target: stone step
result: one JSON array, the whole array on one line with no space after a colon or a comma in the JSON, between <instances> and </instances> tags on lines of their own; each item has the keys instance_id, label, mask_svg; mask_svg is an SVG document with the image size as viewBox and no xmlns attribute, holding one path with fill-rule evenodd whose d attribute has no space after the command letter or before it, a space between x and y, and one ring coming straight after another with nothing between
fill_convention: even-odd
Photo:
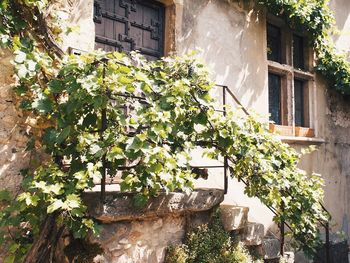
<instances>
[{"instance_id":1,"label":"stone step","mask_svg":"<svg viewBox=\"0 0 350 263\"><path fill-rule=\"evenodd\" d=\"M284 252L284 258L286 263L294 263L295 261L295 257L294 252L288 251L289 252Z\"/></svg>"},{"instance_id":2,"label":"stone step","mask_svg":"<svg viewBox=\"0 0 350 263\"><path fill-rule=\"evenodd\" d=\"M248 220L248 216L249 208L247 207L229 205L225 205L221 204L220 207L221 214L223 225L226 231L228 232L232 231L246 227Z\"/></svg>"},{"instance_id":3,"label":"stone step","mask_svg":"<svg viewBox=\"0 0 350 263\"><path fill-rule=\"evenodd\" d=\"M294 253L292 252L284 252L284 256L283 257L284 261L281 262L290 263L295 263L294 258ZM279 258L268 259L264 259L264 263L280 263L282 257L277 257Z\"/></svg>"},{"instance_id":4,"label":"stone step","mask_svg":"<svg viewBox=\"0 0 350 263\"><path fill-rule=\"evenodd\" d=\"M236 241L240 241L244 243L244 245L249 246L260 246L264 237L264 225L259 223L256 223L250 222L243 228L237 229L230 232L232 239Z\"/></svg>"},{"instance_id":5,"label":"stone step","mask_svg":"<svg viewBox=\"0 0 350 263\"><path fill-rule=\"evenodd\" d=\"M264 237L264 225L259 223L249 222L244 229L242 234L242 240L246 246L254 246L261 245Z\"/></svg>"},{"instance_id":6,"label":"stone step","mask_svg":"<svg viewBox=\"0 0 350 263\"><path fill-rule=\"evenodd\" d=\"M281 257L280 252L280 243L279 239L272 237L264 237L260 245L252 245L247 247L250 252L255 255L262 258L267 262L275 262L276 259L278 263ZM284 252L284 258L286 263L294 263L294 253L292 252L286 251L288 252Z\"/></svg>"},{"instance_id":7,"label":"stone step","mask_svg":"<svg viewBox=\"0 0 350 263\"><path fill-rule=\"evenodd\" d=\"M266 259L279 259L281 255L280 252L280 248L281 244L279 240L275 238L271 237L265 237L262 242L261 248L262 246L262 252L265 260Z\"/></svg>"}]
</instances>

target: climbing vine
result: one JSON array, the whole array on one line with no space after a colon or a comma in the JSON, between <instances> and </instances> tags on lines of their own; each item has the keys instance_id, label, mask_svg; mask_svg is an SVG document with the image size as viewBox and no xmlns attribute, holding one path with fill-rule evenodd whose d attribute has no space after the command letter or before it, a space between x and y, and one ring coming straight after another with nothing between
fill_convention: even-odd
<instances>
[{"instance_id":1,"label":"climbing vine","mask_svg":"<svg viewBox=\"0 0 350 263\"><path fill-rule=\"evenodd\" d=\"M105 175L122 177L121 190L138 192L135 201L136 205L144 205L149 197L157 195L160 191L191 190L194 173L190 166L191 152L195 147L203 148L205 156L214 159L227 155L232 176L247 182L246 193L250 196L257 196L265 204L277 210L276 223L282 219L290 223L292 235L304 251L311 253L319 245L318 222L327 218L320 205L323 195L321 178L315 175L307 175L297 168L299 154L269 133L268 128L251 117L243 117L228 108L226 117L214 110L214 100L209 93L213 86L204 65L191 56L171 57L151 62L134 53L129 57L119 53L95 52L79 56L63 54L56 43L59 32L59 19L48 15L47 1L19 1L2 1L0 5L2 46L13 49L17 81L15 89L22 110L43 124L43 129L32 133L27 147L28 151L44 150L49 157L42 163L33 164L23 172L22 192L13 200L6 191L0 194L3 208L0 213L1 241L9 243L7 262L27 261L34 248L40 248L45 226L52 220L57 228L54 236L59 236L65 227L77 238L85 237L88 232L98 233L98 226L88 214L82 196L85 190L89 190ZM58 240L49 240L53 248ZM268 7L279 7L268 2Z\"/></svg>"},{"instance_id":2,"label":"climbing vine","mask_svg":"<svg viewBox=\"0 0 350 263\"><path fill-rule=\"evenodd\" d=\"M334 30L334 18L332 13L328 6L328 0L301 0L297 1L287 0L257 0L261 5L266 6L269 12L286 20L288 25L295 29L305 32L310 37L310 43L316 52L317 60L316 70L324 76L328 82L331 89L334 89L343 94L350 95L350 65L348 60L346 54L342 54L337 51L331 38L331 34Z\"/></svg>"}]
</instances>

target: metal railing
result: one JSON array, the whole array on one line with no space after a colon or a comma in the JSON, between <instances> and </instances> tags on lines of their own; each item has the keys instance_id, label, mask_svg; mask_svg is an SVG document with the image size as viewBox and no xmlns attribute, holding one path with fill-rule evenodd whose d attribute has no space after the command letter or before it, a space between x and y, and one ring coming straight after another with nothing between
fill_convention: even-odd
<instances>
[{"instance_id":1,"label":"metal railing","mask_svg":"<svg viewBox=\"0 0 350 263\"><path fill-rule=\"evenodd\" d=\"M320 224L325 230L325 243L326 263L331 263L330 246L330 230L329 221L331 219L331 215L322 203L319 203L322 209L328 216L329 220L324 221L318 220ZM250 115L246 108L242 105L238 99L234 94L227 86L221 85L215 85L223 88L223 112L226 116L226 110L227 94L230 95L233 100L237 103L242 111L248 116ZM280 234L280 253L282 257L284 255L285 237L285 225L292 231L291 226L282 218L279 224ZM224 157L225 161L224 162L225 187L225 194L227 193L228 179L227 171L228 167L228 161L227 157ZM269 210L276 216L280 215L277 210L272 207L266 205ZM280 208L283 215L284 209L284 205L283 200ZM283 192L288 196L293 197L287 190ZM247 186L247 182L242 179L238 180L241 181ZM235 171L230 171L233 173Z\"/></svg>"},{"instance_id":2,"label":"metal railing","mask_svg":"<svg viewBox=\"0 0 350 263\"><path fill-rule=\"evenodd\" d=\"M221 112L226 116L227 112L226 112L228 96L230 96L245 114L249 116L250 114L240 102L231 90L227 86L223 85L216 85L217 87L222 88L222 103L223 101L222 109L214 109L217 111ZM230 173L235 173L231 169L228 164L228 157L224 155L223 165L191 166L192 169L201 169L224 168L224 191L227 195L228 187L228 172L230 169ZM106 197L106 188L107 168L106 155L102 155L102 167L101 172L102 176L101 181L101 193L100 197L102 202L104 202ZM329 263L331 262L330 255L330 234L329 221L320 221L319 223L325 228L326 236L325 251L326 249L326 262ZM285 226L287 226L291 231L292 229L289 224L282 219L279 224L280 234L280 243L281 241L280 252L281 256L285 255L284 254L285 238ZM101 124L100 137L102 138L104 132L107 128L107 118L106 109L101 109ZM145 101L145 98L141 96L135 96L127 94L113 94L116 96L127 97L136 99ZM275 208L266 205L269 210L276 216L280 216L278 212ZM324 212L328 214L330 219L330 214L321 202L320 204ZM105 80L106 69L104 65L103 70L103 84ZM283 214L284 205L283 201L280 208ZM293 197L287 190L283 192L291 197ZM243 179L239 179L241 180L246 186L248 184ZM100 61L105 64L108 60Z\"/></svg>"}]
</instances>

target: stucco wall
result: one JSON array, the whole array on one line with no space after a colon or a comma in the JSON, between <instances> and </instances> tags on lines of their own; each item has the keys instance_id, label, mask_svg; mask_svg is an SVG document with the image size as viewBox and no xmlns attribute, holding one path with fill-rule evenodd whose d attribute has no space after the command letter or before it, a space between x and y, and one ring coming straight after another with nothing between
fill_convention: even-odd
<instances>
[{"instance_id":1,"label":"stucco wall","mask_svg":"<svg viewBox=\"0 0 350 263\"><path fill-rule=\"evenodd\" d=\"M267 121L268 109L267 68L265 30L265 17L264 12L248 1L215 1L198 0L194 1L184 1L183 5L182 28L181 34L178 38L177 48L177 54L183 54L192 50L197 50L211 70L213 78L217 84L228 86L234 93L245 107L251 109L262 116L263 121ZM256 198L248 198L244 193L244 185L231 178L229 182L229 190L224 202L228 204L236 204L250 207L249 221L263 223L266 231L275 227L272 222L272 213ZM197 187L223 187L223 169L211 169L209 179L197 182ZM206 164L217 165L217 163L200 160L198 150L194 165ZM233 107L237 106L231 98L228 102ZM219 99L221 95L221 89L216 89Z\"/></svg>"},{"instance_id":2,"label":"stucco wall","mask_svg":"<svg viewBox=\"0 0 350 263\"><path fill-rule=\"evenodd\" d=\"M177 0L173 6L171 0L164 0L169 15L167 23L172 27L168 33L175 35L168 45L168 52L175 49L178 54L183 54L191 50L197 50L211 69L216 83L229 86L245 107L253 109L263 115L263 120L267 120L268 104L266 45L265 17L263 12L247 1L201 0ZM350 106L349 99L328 91L324 79L317 75L316 80L315 104L316 114L315 128L319 137L326 141L320 145L318 151L304 157L299 166L309 172L315 172L321 174L325 180L325 204L332 214L334 220L333 233L341 229L348 236L348 226L350 211L349 196L350 152L350 140L349 136L350 120ZM27 166L30 157L24 152L27 128L24 124L24 119L20 112L16 110L14 98L11 88L12 78L11 53L1 50L0 63L0 155L0 183L4 186L14 189L20 181L19 170ZM64 9L72 25L79 25L78 31L64 37L62 45L64 49L71 47L88 51L94 48L94 25L92 19L93 0L75 0L66 2ZM266 229L273 226L271 219L272 215L257 199L247 198L243 192L243 186L236 181L231 180L228 194L224 202L250 206L250 220L264 223ZM350 17L350 5L347 0L332 0L330 6L335 12L336 21L341 34L334 36L338 49L350 50ZM222 171L213 171L209 181L200 181L198 185L214 187L223 187ZM303 146L293 145L298 149Z\"/></svg>"},{"instance_id":3,"label":"stucco wall","mask_svg":"<svg viewBox=\"0 0 350 263\"><path fill-rule=\"evenodd\" d=\"M219 1L197 0L195 1L184 1L182 8L181 30L177 38L177 53L182 54L192 50L197 50L211 69L216 83L226 85L231 89L245 107L252 109L266 117L268 110L268 100L266 46L266 34L264 13L248 1ZM348 216L350 211L348 177L350 171L349 130L349 100L328 90L324 79L317 75L315 80L316 88L311 105L315 110L315 118L313 123L317 136L326 142L318 145L318 151L303 157L300 163L300 167L310 173L314 172L322 175L325 180L325 204L333 216L332 232L343 231L348 237ZM243 194L244 186L233 179L229 184L229 191L224 202L250 206L250 220L264 223L266 229L275 228L271 219L273 214L256 199L248 198ZM349 50L350 26L350 5L345 0L332 0L330 6L334 12L340 34L334 36L338 50ZM217 170L213 172L208 181L200 181L197 185L204 186L209 185L215 187L223 186L222 172ZM299 150L308 145L296 143L292 146ZM200 164L200 159L196 158L195 164Z\"/></svg>"}]
</instances>

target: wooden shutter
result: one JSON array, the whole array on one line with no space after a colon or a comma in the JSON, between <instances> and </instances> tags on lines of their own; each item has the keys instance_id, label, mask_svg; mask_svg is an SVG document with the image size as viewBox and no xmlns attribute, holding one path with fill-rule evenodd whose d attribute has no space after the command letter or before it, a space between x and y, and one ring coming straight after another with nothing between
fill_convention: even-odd
<instances>
[{"instance_id":1,"label":"wooden shutter","mask_svg":"<svg viewBox=\"0 0 350 263\"><path fill-rule=\"evenodd\" d=\"M96 0L94 3L94 18L96 35L95 42L96 49L100 48L106 51L113 51L128 52L132 50L138 50L149 59L155 59L163 56L164 44L164 6L159 3L154 1L122 0Z\"/></svg>"}]
</instances>

